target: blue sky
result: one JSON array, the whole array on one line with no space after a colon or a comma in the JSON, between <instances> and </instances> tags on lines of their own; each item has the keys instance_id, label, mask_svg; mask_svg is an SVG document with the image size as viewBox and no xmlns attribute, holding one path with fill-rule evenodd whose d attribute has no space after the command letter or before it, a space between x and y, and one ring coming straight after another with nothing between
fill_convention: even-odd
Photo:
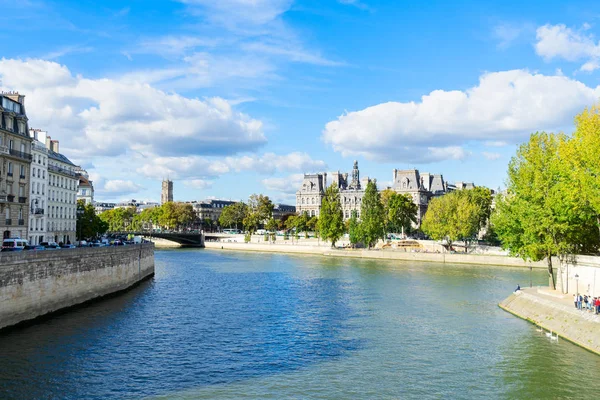
<instances>
[{"instance_id":1,"label":"blue sky","mask_svg":"<svg viewBox=\"0 0 600 400\"><path fill-rule=\"evenodd\" d=\"M393 168L417 168L423 172L442 173L448 181L465 180L493 188L502 187L508 162L518 146L535 130L571 132L573 116L599 99L598 77L600 72L600 6L589 2L532 1L528 2L412 2L373 0L252 0L76 1L1 1L0 89L24 92L31 127L43 129L61 142L61 152L88 169L96 187L96 200L117 201L126 199L159 200L161 179L168 176L175 181L175 200L215 198L245 199L252 193L266 193L276 201L292 203L303 172L349 170L357 158L363 176L375 177L383 188L391 180Z\"/></svg>"}]
</instances>

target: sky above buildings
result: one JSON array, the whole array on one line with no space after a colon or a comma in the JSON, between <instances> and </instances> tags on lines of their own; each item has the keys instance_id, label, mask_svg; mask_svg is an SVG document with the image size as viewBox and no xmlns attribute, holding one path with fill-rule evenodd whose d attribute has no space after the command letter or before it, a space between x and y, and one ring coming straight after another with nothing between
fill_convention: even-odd
<instances>
[{"instance_id":1,"label":"sky above buildings","mask_svg":"<svg viewBox=\"0 0 600 400\"><path fill-rule=\"evenodd\" d=\"M381 188L391 183L393 169L417 168L423 172L442 173L448 181L470 181L493 188L503 186L508 162L520 144L535 130L572 132L574 115L600 98L600 4L587 1L414 2L373 0L193 0L74 1L0 0L0 89L24 92L30 127L43 129L60 142L60 151L88 170L96 188L96 200L160 200L161 179L168 177L175 181L175 200L196 200L208 198L245 199L252 193L265 193L278 202L293 203L303 172L351 171L353 160L358 160L362 176L376 177Z\"/></svg>"}]
</instances>

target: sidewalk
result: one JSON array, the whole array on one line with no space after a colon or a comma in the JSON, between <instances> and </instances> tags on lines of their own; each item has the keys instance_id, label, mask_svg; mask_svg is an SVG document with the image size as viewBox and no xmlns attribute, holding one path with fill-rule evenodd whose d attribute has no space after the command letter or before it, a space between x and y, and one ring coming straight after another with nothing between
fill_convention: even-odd
<instances>
[{"instance_id":1,"label":"sidewalk","mask_svg":"<svg viewBox=\"0 0 600 400\"><path fill-rule=\"evenodd\" d=\"M535 288L526 288L512 294L498 305L503 309L548 331L552 331L561 337L595 353L600 355L600 316L586 310L579 310L574 307L572 295L562 293L545 288L533 287Z\"/></svg>"}]
</instances>

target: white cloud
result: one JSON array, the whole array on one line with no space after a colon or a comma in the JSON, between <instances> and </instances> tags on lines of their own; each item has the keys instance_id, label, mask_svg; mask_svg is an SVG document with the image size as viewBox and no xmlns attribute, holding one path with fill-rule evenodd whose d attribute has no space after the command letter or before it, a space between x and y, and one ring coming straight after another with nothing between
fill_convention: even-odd
<instances>
[{"instance_id":1,"label":"white cloud","mask_svg":"<svg viewBox=\"0 0 600 400\"><path fill-rule=\"evenodd\" d=\"M278 43L253 42L243 45L243 50L253 53L261 53L265 54L285 57L291 61L316 65L327 66L342 66L347 64L341 62L333 61L325 58L320 54L308 51L294 44L280 42Z\"/></svg>"},{"instance_id":2,"label":"white cloud","mask_svg":"<svg viewBox=\"0 0 600 400\"><path fill-rule=\"evenodd\" d=\"M281 178L267 178L262 180L262 183L266 189L277 192L287 195L291 195L295 194L300 187L302 183L303 179L303 174L294 174L287 177Z\"/></svg>"},{"instance_id":3,"label":"white cloud","mask_svg":"<svg viewBox=\"0 0 600 400\"><path fill-rule=\"evenodd\" d=\"M582 71L592 71L597 68L598 60L600 57L600 42L597 42L593 34L587 32L591 26L585 23L581 29L572 29L563 24L553 25L547 24L538 28L536 33L537 41L535 45L536 53L548 61L556 58L560 58L572 62L582 60L588 60L581 68Z\"/></svg>"},{"instance_id":4,"label":"white cloud","mask_svg":"<svg viewBox=\"0 0 600 400\"><path fill-rule=\"evenodd\" d=\"M592 72L597 69L600 68L600 64L599 60L596 59L596 60L586 62L586 63L581 66L580 70L584 72Z\"/></svg>"},{"instance_id":5,"label":"white cloud","mask_svg":"<svg viewBox=\"0 0 600 400\"><path fill-rule=\"evenodd\" d=\"M141 185L137 184L130 180L108 180L104 182L103 187L99 189L99 192L103 194L117 195L121 195L137 193L144 188Z\"/></svg>"},{"instance_id":6,"label":"white cloud","mask_svg":"<svg viewBox=\"0 0 600 400\"><path fill-rule=\"evenodd\" d=\"M255 171L260 173L267 174L284 171L305 171L324 170L326 166L325 162L320 160L313 160L307 153L297 152L293 152L286 155L277 155L274 153L266 153L261 156L228 157L226 161L234 171Z\"/></svg>"},{"instance_id":7,"label":"white cloud","mask_svg":"<svg viewBox=\"0 0 600 400\"><path fill-rule=\"evenodd\" d=\"M222 41L217 38L207 38L189 35L182 35L178 36L170 35L154 38L147 38L138 43L136 47L127 53L143 53L156 54L164 56L175 55L180 55L186 53L188 50L200 47L214 47L220 44Z\"/></svg>"},{"instance_id":8,"label":"white cloud","mask_svg":"<svg viewBox=\"0 0 600 400\"><path fill-rule=\"evenodd\" d=\"M369 9L369 7L364 3L359 0L339 0L337 1L341 4L354 6L354 7L365 10Z\"/></svg>"},{"instance_id":9,"label":"white cloud","mask_svg":"<svg viewBox=\"0 0 600 400\"><path fill-rule=\"evenodd\" d=\"M216 177L231 172L241 172L248 171L263 174L272 174L278 172L290 172L299 171L322 170L326 168L326 164L320 160L313 160L307 153L293 152L286 155L278 155L274 153L266 153L260 156L256 155L251 156L229 157L219 159L196 156L174 157L152 157L145 161L143 165L137 168L136 172L150 178L159 179L166 177L177 179L189 178L194 179L202 179L208 177Z\"/></svg>"},{"instance_id":10,"label":"white cloud","mask_svg":"<svg viewBox=\"0 0 600 400\"><path fill-rule=\"evenodd\" d=\"M507 146L507 143L504 141L485 141L484 144L485 146L492 147L502 147Z\"/></svg>"},{"instance_id":11,"label":"white cloud","mask_svg":"<svg viewBox=\"0 0 600 400\"><path fill-rule=\"evenodd\" d=\"M498 41L498 48L505 49L509 47L521 37L527 33L533 32L533 27L528 24L523 24L504 23L497 25L493 28L492 33L493 37Z\"/></svg>"},{"instance_id":12,"label":"white cloud","mask_svg":"<svg viewBox=\"0 0 600 400\"><path fill-rule=\"evenodd\" d=\"M53 137L64 140L70 155L78 159L86 155L122 155L128 150L149 152L162 156L197 154L224 155L253 150L266 143L262 122L234 110L228 102L220 98L211 98L203 100L188 98L158 90L147 84L125 80L103 79L91 79L73 75L66 67L53 62L32 59L28 60L0 59L0 88L4 90L18 90L27 95L26 104L31 126L46 128Z\"/></svg>"},{"instance_id":13,"label":"white cloud","mask_svg":"<svg viewBox=\"0 0 600 400\"><path fill-rule=\"evenodd\" d=\"M600 95L600 87L589 87L581 82L562 76L548 76L529 72L524 69L483 74L478 85L463 91L452 91L436 90L422 97L420 102L399 103L389 102L376 105L357 111L345 113L336 120L327 123L322 135L323 140L344 155L356 154L383 161L403 159L409 162L419 163L462 158L467 154L459 147L471 141L496 142L513 142L523 140L533 131L559 129L571 124L573 116L582 108L596 102Z\"/></svg>"},{"instance_id":14,"label":"white cloud","mask_svg":"<svg viewBox=\"0 0 600 400\"><path fill-rule=\"evenodd\" d=\"M200 179L194 179L190 180L186 180L183 182L184 186L194 189L201 190L207 189L212 187L213 182L211 181L204 180Z\"/></svg>"},{"instance_id":15,"label":"white cloud","mask_svg":"<svg viewBox=\"0 0 600 400\"><path fill-rule=\"evenodd\" d=\"M276 21L282 14L289 10L294 0L221 0L217 1L211 0L179 0L184 4L188 5L188 9L191 13L203 16L213 23L227 28L231 30L246 30L255 27L260 27Z\"/></svg>"},{"instance_id":16,"label":"white cloud","mask_svg":"<svg viewBox=\"0 0 600 400\"><path fill-rule=\"evenodd\" d=\"M486 159L491 160L496 160L500 158L502 156L498 153L486 152L485 151L481 153Z\"/></svg>"}]
</instances>

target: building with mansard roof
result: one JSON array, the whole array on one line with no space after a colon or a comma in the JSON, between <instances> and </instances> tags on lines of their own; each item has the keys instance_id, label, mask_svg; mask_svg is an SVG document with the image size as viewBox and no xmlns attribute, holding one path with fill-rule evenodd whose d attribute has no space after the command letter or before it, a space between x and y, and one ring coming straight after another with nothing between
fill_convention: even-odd
<instances>
[{"instance_id":1,"label":"building with mansard roof","mask_svg":"<svg viewBox=\"0 0 600 400\"><path fill-rule=\"evenodd\" d=\"M79 177L76 171L80 168L74 164L65 156L59 152L59 140L52 140L50 136L46 135L46 146L48 150L48 180L47 199L48 215L47 236L50 241L67 244L73 243L76 239L76 206Z\"/></svg>"},{"instance_id":2,"label":"building with mansard roof","mask_svg":"<svg viewBox=\"0 0 600 400\"><path fill-rule=\"evenodd\" d=\"M329 174L325 173L304 174L302 185L296 194L296 210L298 214L306 213L310 216L319 216L322 202L327 187L334 184L339 190L342 209L345 221L351 217L354 210L357 214L360 219L362 200L367 185L371 178L361 178L357 160L355 161L351 175L347 173L334 172ZM454 185L447 183L441 174L420 173L417 169L402 170L394 169L391 189L397 192L411 196L414 203L418 206L417 213L417 227L419 226L426 212L429 201L434 197L443 195L453 190L459 190L473 188L473 183L458 182Z\"/></svg>"},{"instance_id":3,"label":"building with mansard roof","mask_svg":"<svg viewBox=\"0 0 600 400\"><path fill-rule=\"evenodd\" d=\"M47 217L48 213L47 204L48 168L48 150L45 144L45 132L38 129L29 129L30 136L33 140L32 145L32 162L30 170L30 201L29 226L28 240L30 244L39 244L43 242L48 241L46 237L47 229Z\"/></svg>"},{"instance_id":4,"label":"building with mansard roof","mask_svg":"<svg viewBox=\"0 0 600 400\"><path fill-rule=\"evenodd\" d=\"M27 239L28 231L30 200L30 170L32 158L31 149L32 141L28 133L28 123L24 103L25 96L15 92L6 93L2 92L0 96L0 230L3 238L16 237Z\"/></svg>"},{"instance_id":5,"label":"building with mansard roof","mask_svg":"<svg viewBox=\"0 0 600 400\"><path fill-rule=\"evenodd\" d=\"M328 173L305 174L301 187L296 194L296 210L298 214L306 213L311 217L320 215L321 204L327 187L334 184L339 190L344 219L348 219L352 216L352 211L356 211L359 217L362 200L367 185L370 180L368 177L361 179L357 161L354 162L352 174L336 172L330 173L331 183L327 181Z\"/></svg>"}]
</instances>

